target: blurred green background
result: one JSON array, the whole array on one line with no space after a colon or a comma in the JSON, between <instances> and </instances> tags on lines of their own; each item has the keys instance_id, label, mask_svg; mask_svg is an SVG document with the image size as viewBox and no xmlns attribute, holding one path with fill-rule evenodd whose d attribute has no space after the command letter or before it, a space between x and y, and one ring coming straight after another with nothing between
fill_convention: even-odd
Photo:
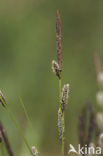
<instances>
[{"instance_id":1,"label":"blurred green background","mask_svg":"<svg viewBox=\"0 0 103 156\"><path fill-rule=\"evenodd\" d=\"M63 49L63 83L70 83L70 92L68 105L65 116L66 120L66 132L65 136L67 144L72 143L73 145L77 145L78 139L78 134L77 127L78 117L84 104L86 99L90 99L94 105L95 111L98 110L96 103L95 97L98 86L96 80L96 76L93 59L93 55L95 51L98 51L102 61L103 59L103 0L67 0L61 1L55 0L1 0L0 3L0 88L5 96L8 104L10 108L15 115L24 133L31 145L35 145L38 149L41 155L55 156L57 152L60 153L60 143L57 136L57 122L58 100L58 80L51 70L51 61L56 58L56 11L59 7L61 17L62 25ZM4 125L8 135L13 150L17 156L28 156L29 153L10 118L6 112L0 107L0 119ZM19 96L21 97L26 107L33 124L33 132L26 120L20 104Z\"/></svg>"}]
</instances>

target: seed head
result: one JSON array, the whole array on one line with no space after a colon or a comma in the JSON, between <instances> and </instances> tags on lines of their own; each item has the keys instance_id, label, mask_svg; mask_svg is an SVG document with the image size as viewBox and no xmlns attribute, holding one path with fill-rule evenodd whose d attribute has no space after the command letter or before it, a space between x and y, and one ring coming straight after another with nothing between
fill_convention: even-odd
<instances>
[{"instance_id":1,"label":"seed head","mask_svg":"<svg viewBox=\"0 0 103 156\"><path fill-rule=\"evenodd\" d=\"M4 97L2 92L1 91L0 89L0 102L5 108L6 101Z\"/></svg>"},{"instance_id":2,"label":"seed head","mask_svg":"<svg viewBox=\"0 0 103 156\"><path fill-rule=\"evenodd\" d=\"M62 112L64 112L65 107L68 101L68 97L69 89L69 84L65 84L67 85L64 85L62 92L62 97L61 102Z\"/></svg>"},{"instance_id":3,"label":"seed head","mask_svg":"<svg viewBox=\"0 0 103 156\"><path fill-rule=\"evenodd\" d=\"M60 71L58 63L54 60L52 62L52 70L56 75L56 77L57 75L60 80Z\"/></svg>"},{"instance_id":4,"label":"seed head","mask_svg":"<svg viewBox=\"0 0 103 156\"><path fill-rule=\"evenodd\" d=\"M32 146L32 150L33 156L38 156L38 152L35 146Z\"/></svg>"}]
</instances>

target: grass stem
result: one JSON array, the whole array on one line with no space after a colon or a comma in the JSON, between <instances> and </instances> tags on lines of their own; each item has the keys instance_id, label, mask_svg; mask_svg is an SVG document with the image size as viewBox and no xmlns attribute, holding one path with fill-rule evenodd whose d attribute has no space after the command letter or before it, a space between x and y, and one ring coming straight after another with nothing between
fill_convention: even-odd
<instances>
[{"instance_id":1,"label":"grass stem","mask_svg":"<svg viewBox=\"0 0 103 156\"><path fill-rule=\"evenodd\" d=\"M16 127L16 128L23 139L28 149L32 156L32 151L30 145L29 145L27 140L24 135L17 122L14 116L8 107L6 103L5 106L5 108L9 115L11 119Z\"/></svg>"},{"instance_id":2,"label":"grass stem","mask_svg":"<svg viewBox=\"0 0 103 156\"><path fill-rule=\"evenodd\" d=\"M33 132L33 126L31 120L29 116L26 108L24 103L23 102L22 98L20 97L19 96L20 103L24 111L26 118L32 129Z\"/></svg>"},{"instance_id":3,"label":"grass stem","mask_svg":"<svg viewBox=\"0 0 103 156\"><path fill-rule=\"evenodd\" d=\"M61 109L61 79L59 79L59 106Z\"/></svg>"}]
</instances>

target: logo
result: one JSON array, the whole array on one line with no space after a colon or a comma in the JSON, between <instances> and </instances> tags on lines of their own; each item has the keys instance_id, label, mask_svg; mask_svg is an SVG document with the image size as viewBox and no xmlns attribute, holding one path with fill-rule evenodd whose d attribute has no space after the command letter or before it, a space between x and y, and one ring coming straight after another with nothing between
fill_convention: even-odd
<instances>
[{"instance_id":1,"label":"logo","mask_svg":"<svg viewBox=\"0 0 103 156\"><path fill-rule=\"evenodd\" d=\"M80 143L79 145L78 143L77 150L75 148L71 143L69 146L70 148L68 154L72 152L78 155L78 154L81 155L87 154L90 155L88 154L97 155L102 154L102 150L101 147L94 147L92 144L89 148L86 144L84 147L81 147Z\"/></svg>"},{"instance_id":2,"label":"logo","mask_svg":"<svg viewBox=\"0 0 103 156\"><path fill-rule=\"evenodd\" d=\"M79 154L78 153L75 148L74 148L72 144L69 145L70 149L68 153L68 154L72 152Z\"/></svg>"}]
</instances>

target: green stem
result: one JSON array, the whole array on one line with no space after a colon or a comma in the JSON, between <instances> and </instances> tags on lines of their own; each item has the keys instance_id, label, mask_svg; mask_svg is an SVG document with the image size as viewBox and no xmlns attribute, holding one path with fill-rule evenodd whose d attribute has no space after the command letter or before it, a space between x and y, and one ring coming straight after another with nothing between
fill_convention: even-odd
<instances>
[{"instance_id":1,"label":"green stem","mask_svg":"<svg viewBox=\"0 0 103 156\"><path fill-rule=\"evenodd\" d=\"M59 79L59 106L61 109L61 79Z\"/></svg>"},{"instance_id":2,"label":"green stem","mask_svg":"<svg viewBox=\"0 0 103 156\"><path fill-rule=\"evenodd\" d=\"M20 101L20 103L24 111L26 118L28 121L28 122L30 125L32 129L33 132L33 126L30 118L28 114L25 106L22 99L20 98L22 97L19 97Z\"/></svg>"},{"instance_id":3,"label":"green stem","mask_svg":"<svg viewBox=\"0 0 103 156\"><path fill-rule=\"evenodd\" d=\"M14 117L14 116L8 107L6 103L5 106L5 108L9 115L15 125L17 129L24 141L28 149L32 156L32 151L30 146L29 146L28 142L25 137L17 122L15 118Z\"/></svg>"}]
</instances>

